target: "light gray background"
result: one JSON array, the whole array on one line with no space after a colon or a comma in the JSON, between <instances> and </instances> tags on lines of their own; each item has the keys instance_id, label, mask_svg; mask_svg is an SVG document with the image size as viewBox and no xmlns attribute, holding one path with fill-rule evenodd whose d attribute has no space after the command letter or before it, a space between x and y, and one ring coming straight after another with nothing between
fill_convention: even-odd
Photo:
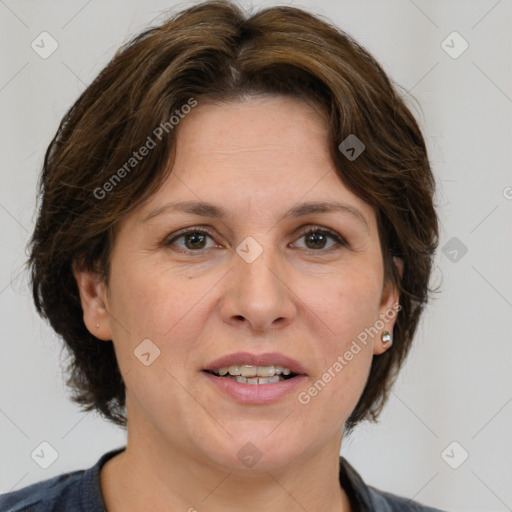
<instances>
[{"instance_id":1,"label":"light gray background","mask_svg":"<svg viewBox=\"0 0 512 512\"><path fill-rule=\"evenodd\" d=\"M424 130L438 186L437 200L443 231L432 284L441 283L441 290L426 312L411 353L378 425L364 424L342 445L343 453L371 485L451 511L512 511L512 381L511 362L512 265L511 86L511 0L451 1L402 0L368 1L316 1L288 2L325 15L371 50L394 80L404 87L403 93ZM119 45L177 3L169 1L82 1L0 0L0 80L1 144L0 221L2 237L0 272L1 393L0 398L0 492L6 492L61 473L91 466L106 451L125 444L125 433L91 413L83 415L67 398L60 367L61 343L35 312L28 287L24 248L33 227L36 183L44 152L66 110L108 61ZM31 49L31 43L42 32L47 30L60 46L49 58L43 59ZM58 459L47 469L39 468L30 454L44 440L58 451ZM442 49L441 42L455 30L469 43L469 48L455 60ZM455 440L470 456L458 469L452 469L444 460L457 461L462 448L440 455ZM467 247L467 254L453 253L441 250L454 236ZM254 0L254 6L279 4Z\"/></svg>"}]
</instances>

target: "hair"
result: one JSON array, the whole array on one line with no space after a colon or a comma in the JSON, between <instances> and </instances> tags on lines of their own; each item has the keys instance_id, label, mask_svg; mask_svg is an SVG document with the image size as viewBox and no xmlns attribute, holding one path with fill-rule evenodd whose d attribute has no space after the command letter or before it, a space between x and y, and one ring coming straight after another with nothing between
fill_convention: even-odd
<instances>
[{"instance_id":1,"label":"hair","mask_svg":"<svg viewBox=\"0 0 512 512\"><path fill-rule=\"evenodd\" d=\"M429 284L434 254L438 244L438 221L433 202L435 184L420 127L382 68L371 55L349 35L322 18L298 8L281 6L266 8L250 15L230 1L205 1L174 14L160 25L146 30L125 43L66 113L46 152L38 187L38 215L29 250L32 291L36 309L63 339L70 355L66 384L72 392L71 399L85 411L96 410L118 426L127 427L125 388L111 341L100 341L87 330L72 265L97 272L108 284L111 253L119 221L152 195L171 171L177 131L171 118L188 111L184 106L208 101L219 102L239 101L255 95L276 94L302 99L315 106L325 116L331 157L340 179L353 193L375 207L384 267L384 282L396 286L400 294L400 307L393 330L393 347L382 354L374 356L365 388L344 427L347 434L362 420L376 421L390 394L390 390L409 351L418 322L431 291ZM351 133L364 143L365 149L356 159L349 159L338 147ZM144 146L150 147L150 140L155 144L143 159L133 155ZM402 278L393 260L394 255L404 261Z\"/></svg>"}]
</instances>

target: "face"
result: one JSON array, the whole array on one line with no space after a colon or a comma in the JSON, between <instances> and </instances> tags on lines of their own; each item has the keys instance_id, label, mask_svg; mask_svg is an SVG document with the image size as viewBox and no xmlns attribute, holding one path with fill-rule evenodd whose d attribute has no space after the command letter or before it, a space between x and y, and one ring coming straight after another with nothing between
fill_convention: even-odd
<instances>
[{"instance_id":1,"label":"face","mask_svg":"<svg viewBox=\"0 0 512 512\"><path fill-rule=\"evenodd\" d=\"M383 330L392 331L394 319L389 313L398 302L397 291L383 284L383 264L374 209L347 189L338 176L329 157L325 120L309 106L297 99L269 96L220 105L200 104L180 122L174 166L167 180L147 202L123 220L113 249L108 287L89 272L75 273L80 286L86 325L98 339L112 340L127 389L128 430L131 438L226 469L245 468L239 450L262 453L258 468L270 470L324 451L339 449L344 424L362 394L374 355L385 351L380 335ZM243 351L270 367L273 359L301 375L278 383L246 384L205 372L217 359ZM187 201L211 203L224 212L222 219L209 208L194 212L171 208L169 204ZM306 202L331 202L343 205L337 210L321 211L310 208L292 212ZM376 325L379 333L361 342L361 333ZM268 360L256 358L264 354L272 354Z\"/></svg>"}]
</instances>

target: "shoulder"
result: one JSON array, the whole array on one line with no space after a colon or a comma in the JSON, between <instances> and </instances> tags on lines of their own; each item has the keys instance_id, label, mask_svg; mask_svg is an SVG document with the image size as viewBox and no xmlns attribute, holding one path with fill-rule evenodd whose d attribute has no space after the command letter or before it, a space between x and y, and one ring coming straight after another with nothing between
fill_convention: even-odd
<instances>
[{"instance_id":1,"label":"shoulder","mask_svg":"<svg viewBox=\"0 0 512 512\"><path fill-rule=\"evenodd\" d=\"M368 486L369 496L372 502L373 509L383 512L444 512L442 510L424 505L420 503L407 498L383 491L371 486Z\"/></svg>"},{"instance_id":2,"label":"shoulder","mask_svg":"<svg viewBox=\"0 0 512 512\"><path fill-rule=\"evenodd\" d=\"M80 470L67 473L42 481L27 486L21 489L0 495L0 511L5 512L51 512L59 510L81 510L79 502L79 487L84 470Z\"/></svg>"},{"instance_id":3,"label":"shoulder","mask_svg":"<svg viewBox=\"0 0 512 512\"><path fill-rule=\"evenodd\" d=\"M60 512L64 510L76 512L105 512L105 507L101 491L100 478L100 470L107 461L125 449L127 447L122 447L103 454L100 458L92 467L68 472L27 486L17 490L0 495L0 512Z\"/></svg>"},{"instance_id":4,"label":"shoulder","mask_svg":"<svg viewBox=\"0 0 512 512\"><path fill-rule=\"evenodd\" d=\"M383 491L367 484L355 468L342 456L340 456L340 470L339 477L340 483L347 493L353 509L362 512L445 512L441 510L427 506L407 498Z\"/></svg>"}]
</instances>

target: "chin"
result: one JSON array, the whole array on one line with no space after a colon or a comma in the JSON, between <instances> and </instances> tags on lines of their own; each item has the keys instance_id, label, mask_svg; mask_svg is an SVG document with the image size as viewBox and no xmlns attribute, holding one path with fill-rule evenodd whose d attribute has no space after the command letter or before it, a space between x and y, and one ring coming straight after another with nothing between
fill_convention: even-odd
<instances>
[{"instance_id":1,"label":"chin","mask_svg":"<svg viewBox=\"0 0 512 512\"><path fill-rule=\"evenodd\" d=\"M278 470L287 465L304 451L303 449L304 445L307 441L299 442L295 444L285 443L283 439L272 438L268 436L269 429L265 429L259 435L255 433L250 436L245 435L241 437L235 437L231 439L222 447L212 453L210 444L208 457L217 465L222 467L225 471L248 472L265 472Z\"/></svg>"}]
</instances>

